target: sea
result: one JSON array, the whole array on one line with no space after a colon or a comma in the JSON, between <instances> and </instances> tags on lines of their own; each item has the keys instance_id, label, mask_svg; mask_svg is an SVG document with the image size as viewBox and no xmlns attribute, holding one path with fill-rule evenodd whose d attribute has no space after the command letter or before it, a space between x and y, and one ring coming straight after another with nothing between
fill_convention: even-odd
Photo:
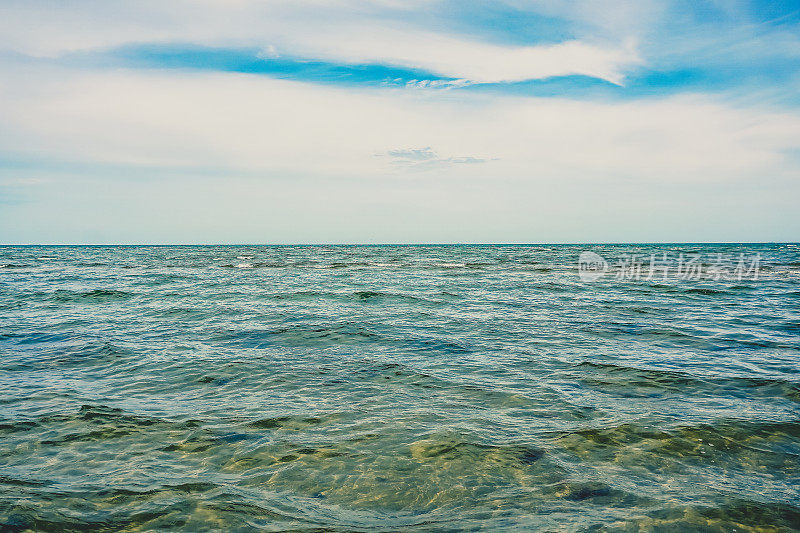
<instances>
[{"instance_id":1,"label":"sea","mask_svg":"<svg viewBox=\"0 0 800 533\"><path fill-rule=\"evenodd\" d=\"M234 246L0 246L0 531L300 531L304 532L487 531L753 532L800 531L800 244Z\"/></svg>"}]
</instances>

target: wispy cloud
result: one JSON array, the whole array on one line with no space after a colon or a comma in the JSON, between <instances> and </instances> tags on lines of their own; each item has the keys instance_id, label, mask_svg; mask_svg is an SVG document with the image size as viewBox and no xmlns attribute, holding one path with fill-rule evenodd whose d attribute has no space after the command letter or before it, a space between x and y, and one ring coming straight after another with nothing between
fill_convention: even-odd
<instances>
[{"instance_id":1,"label":"wispy cloud","mask_svg":"<svg viewBox=\"0 0 800 533\"><path fill-rule=\"evenodd\" d=\"M411 162L421 162L434 160L438 160L439 156L429 147L417 149L398 149L389 151L388 155L398 161Z\"/></svg>"},{"instance_id":2,"label":"wispy cloud","mask_svg":"<svg viewBox=\"0 0 800 533\"><path fill-rule=\"evenodd\" d=\"M442 157L430 147L410 149L398 149L390 150L385 154L392 158L391 161L394 165L417 170L432 169L443 165L456 164L474 164L483 163L488 160L484 158L470 156Z\"/></svg>"},{"instance_id":3,"label":"wispy cloud","mask_svg":"<svg viewBox=\"0 0 800 533\"><path fill-rule=\"evenodd\" d=\"M9 0L0 4L0 52L55 58L80 54L105 54L103 61L125 67L130 56L114 54L114 50L158 47L226 51L252 50L252 59L266 63L279 60L275 68L251 66L252 70L280 77L285 66L291 76L319 79L320 64L333 74L321 80L329 83L342 73L342 83L359 82L359 72L369 68L407 71L408 75L384 77L390 80L398 77L412 89L451 88L481 84L509 84L573 77L563 88L579 87L587 78L627 87L632 97L654 91L719 90L719 86L757 88L799 87L795 74L800 68L800 10L791 4L753 0L697 0L643 0L636 2L621 0L501 0L491 3L468 0L413 0L409 2L337 0L329 3L316 0L157 1L87 0L57 4L46 0ZM215 53L183 57L197 68L231 67L217 62ZM166 66L175 66L174 57L164 57ZM150 54L151 61L158 61L158 54ZM369 75L362 81L375 83Z\"/></svg>"},{"instance_id":4,"label":"wispy cloud","mask_svg":"<svg viewBox=\"0 0 800 533\"><path fill-rule=\"evenodd\" d=\"M633 41L606 40L601 43L573 39L558 43L520 45L485 42L463 34L444 33L421 24L391 3L375 2L366 10L357 3L344 1L324 4L310 0L223 3L214 1L191 3L178 1L167 3L143 2L87 1L76 4L57 4L34 0L26 3L13 2L0 8L0 48L40 56L55 56L78 51L101 50L138 43L187 43L215 47L254 47L262 50L261 56L267 58L285 55L310 60L338 62L344 64L377 64L422 70L443 77L482 83L518 81L569 75L586 75L620 84L626 71L642 62Z\"/></svg>"}]
</instances>

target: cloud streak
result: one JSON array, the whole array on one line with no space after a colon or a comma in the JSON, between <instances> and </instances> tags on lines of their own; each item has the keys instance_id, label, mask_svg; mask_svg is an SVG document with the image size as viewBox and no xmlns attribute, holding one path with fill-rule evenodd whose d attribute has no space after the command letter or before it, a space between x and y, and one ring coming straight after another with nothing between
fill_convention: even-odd
<instances>
[{"instance_id":1,"label":"cloud streak","mask_svg":"<svg viewBox=\"0 0 800 533\"><path fill-rule=\"evenodd\" d=\"M442 157L430 147L410 149L398 149L390 150L385 154L392 158L391 160L393 164L405 169L422 170L430 170L444 165L459 164L478 164L488 161L484 158L469 156L447 157Z\"/></svg>"},{"instance_id":2,"label":"cloud streak","mask_svg":"<svg viewBox=\"0 0 800 533\"><path fill-rule=\"evenodd\" d=\"M74 4L56 4L34 0L24 3L11 1L0 8L0 48L34 56L55 57L70 53L109 49L136 43L186 43L216 47L253 47L262 49L264 60L284 55L303 59L329 61L352 65L375 64L423 70L439 76L478 83L510 82L570 75L589 76L620 84L627 70L642 63L633 41L595 43L572 39L559 43L522 46L484 42L465 36L434 31L397 19L397 8L390 3L375 3L366 11L353 2L333 2L324 4L311 0L221 3L212 1L193 3L178 1L168 3L142 2L87 1Z\"/></svg>"}]
</instances>

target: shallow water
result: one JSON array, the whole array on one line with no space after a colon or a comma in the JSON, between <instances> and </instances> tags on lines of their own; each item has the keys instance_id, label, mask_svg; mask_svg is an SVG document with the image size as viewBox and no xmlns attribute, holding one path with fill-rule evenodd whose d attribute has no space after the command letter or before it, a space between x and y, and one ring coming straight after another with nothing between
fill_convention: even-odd
<instances>
[{"instance_id":1,"label":"shallow water","mask_svg":"<svg viewBox=\"0 0 800 533\"><path fill-rule=\"evenodd\" d=\"M313 247L2 247L0 254L0 521L8 531L128 530L459 531L786 531L800 528L800 245ZM610 259L633 253L761 254L759 279L617 279L610 274L594 282L581 282L576 266L582 250L593 250Z\"/></svg>"}]
</instances>

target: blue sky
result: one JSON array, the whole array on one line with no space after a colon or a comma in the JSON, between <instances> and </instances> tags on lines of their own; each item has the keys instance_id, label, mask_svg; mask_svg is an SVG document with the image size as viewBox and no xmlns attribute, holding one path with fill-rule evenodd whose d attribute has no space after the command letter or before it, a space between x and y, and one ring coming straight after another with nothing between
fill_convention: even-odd
<instances>
[{"instance_id":1,"label":"blue sky","mask_svg":"<svg viewBox=\"0 0 800 533\"><path fill-rule=\"evenodd\" d=\"M800 2L519 0L487 2L418 0L174 1L7 1L0 11L0 243L339 242L570 242L798 240L800 227Z\"/></svg>"}]
</instances>

